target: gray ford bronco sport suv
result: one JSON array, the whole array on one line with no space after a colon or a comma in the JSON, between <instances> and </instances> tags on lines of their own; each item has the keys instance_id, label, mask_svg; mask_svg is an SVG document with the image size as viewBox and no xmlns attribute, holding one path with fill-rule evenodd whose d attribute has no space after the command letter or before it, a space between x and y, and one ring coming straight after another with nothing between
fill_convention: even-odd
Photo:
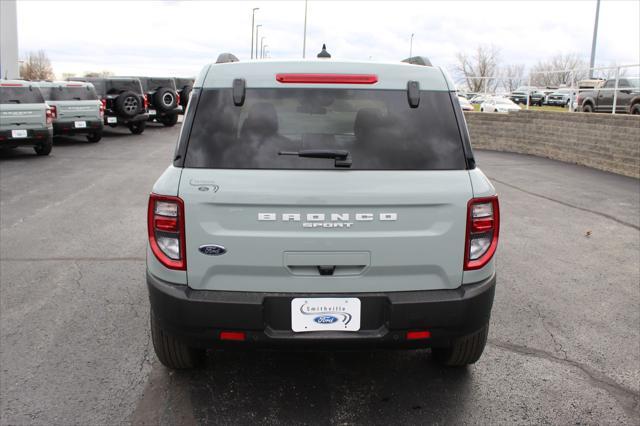
<instances>
[{"instance_id":1,"label":"gray ford bronco sport suv","mask_svg":"<svg viewBox=\"0 0 640 426\"><path fill-rule=\"evenodd\" d=\"M104 108L96 93L92 84L85 82L63 82L39 82L38 86L46 102L53 111L53 122L54 136L70 136L80 134L84 134L89 142L99 142L103 134L103 126Z\"/></svg>"},{"instance_id":2,"label":"gray ford bronco sport suv","mask_svg":"<svg viewBox=\"0 0 640 426\"><path fill-rule=\"evenodd\" d=\"M120 125L124 125L134 134L139 134L143 133L148 119L147 108L148 101L144 93L139 79L128 77L73 77L68 80L77 81L83 81L92 83L104 107L104 124L110 127L116 127Z\"/></svg>"},{"instance_id":3,"label":"gray ford bronco sport suv","mask_svg":"<svg viewBox=\"0 0 640 426\"><path fill-rule=\"evenodd\" d=\"M53 130L52 126L53 112L46 103L36 83L19 80L0 80L0 148L13 148L21 146L32 146L37 155L49 155L52 149Z\"/></svg>"},{"instance_id":4,"label":"gray ford bronco sport suv","mask_svg":"<svg viewBox=\"0 0 640 426\"><path fill-rule=\"evenodd\" d=\"M435 359L448 366L463 366L479 360L486 342L496 280L495 258L499 229L499 205L494 187L475 164L464 117L453 85L440 68L403 63L342 62L324 59L300 61L264 61L217 63L205 67L196 80L172 163L155 183L148 204L147 283L150 297L152 339L158 359L169 368L187 368L199 365L207 348L241 347L346 348L352 347L431 348Z\"/></svg>"}]
</instances>

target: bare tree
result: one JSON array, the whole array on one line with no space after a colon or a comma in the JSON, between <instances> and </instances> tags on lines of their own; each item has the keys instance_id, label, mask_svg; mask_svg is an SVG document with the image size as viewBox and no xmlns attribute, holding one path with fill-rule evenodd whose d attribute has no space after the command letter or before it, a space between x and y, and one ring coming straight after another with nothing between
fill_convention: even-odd
<instances>
[{"instance_id":1,"label":"bare tree","mask_svg":"<svg viewBox=\"0 0 640 426\"><path fill-rule=\"evenodd\" d=\"M461 52L456 55L458 62L456 66L456 71L460 79L466 82L468 89L473 92L489 91L493 92L497 88L499 81L498 75L500 54L498 48L494 46L479 45L473 54L469 54L465 52Z\"/></svg>"},{"instance_id":2,"label":"bare tree","mask_svg":"<svg viewBox=\"0 0 640 426\"><path fill-rule=\"evenodd\" d=\"M524 64L512 64L504 67L501 73L502 75L501 81L503 89L509 92L513 92L515 90L524 83L524 71L525 67Z\"/></svg>"},{"instance_id":3,"label":"bare tree","mask_svg":"<svg viewBox=\"0 0 640 426\"><path fill-rule=\"evenodd\" d=\"M532 84L537 86L554 87L565 85L571 85L574 79L579 80L586 78L589 74L588 69L588 63L577 54L558 54L547 60L540 61L531 69L531 80Z\"/></svg>"},{"instance_id":4,"label":"bare tree","mask_svg":"<svg viewBox=\"0 0 640 426\"><path fill-rule=\"evenodd\" d=\"M611 79L615 79L616 75L616 68L620 65L616 62L611 62L606 69L595 70L593 74L595 78ZM620 68L618 76L621 77L626 76L629 68ZM605 65L599 65L603 67Z\"/></svg>"},{"instance_id":5,"label":"bare tree","mask_svg":"<svg viewBox=\"0 0 640 426\"><path fill-rule=\"evenodd\" d=\"M106 70L102 70L104 71L93 72L87 71L84 73L84 77L107 77L112 76L115 74L113 72Z\"/></svg>"},{"instance_id":6,"label":"bare tree","mask_svg":"<svg viewBox=\"0 0 640 426\"><path fill-rule=\"evenodd\" d=\"M27 80L50 80L54 79L54 75L51 63L44 50L40 50L36 52L30 52L21 64L20 67L20 78Z\"/></svg>"}]
</instances>

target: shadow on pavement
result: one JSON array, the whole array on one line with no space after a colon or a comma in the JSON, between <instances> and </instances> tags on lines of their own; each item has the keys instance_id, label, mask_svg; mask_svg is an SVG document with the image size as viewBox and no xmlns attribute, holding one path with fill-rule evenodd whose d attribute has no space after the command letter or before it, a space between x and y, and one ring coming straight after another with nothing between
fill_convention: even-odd
<instances>
[{"instance_id":1,"label":"shadow on pavement","mask_svg":"<svg viewBox=\"0 0 640 426\"><path fill-rule=\"evenodd\" d=\"M431 418L446 423L456 423L462 419L473 373L468 369L454 369L442 368L430 360L428 351L340 352L296 352L230 351L209 353L206 369L173 372L156 363L151 381L152 392L145 391L144 399L152 399L154 408L147 402L144 410L139 406L133 418L133 423L150 423L245 424L258 422L292 424L343 424L363 423L372 424L423 423ZM152 420L146 415L154 411L159 417Z\"/></svg>"}]
</instances>

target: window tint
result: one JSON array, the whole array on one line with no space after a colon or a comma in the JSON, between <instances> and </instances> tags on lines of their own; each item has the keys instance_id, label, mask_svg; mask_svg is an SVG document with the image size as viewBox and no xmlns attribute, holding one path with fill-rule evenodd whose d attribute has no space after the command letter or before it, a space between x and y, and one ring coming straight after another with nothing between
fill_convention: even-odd
<instances>
[{"instance_id":1,"label":"window tint","mask_svg":"<svg viewBox=\"0 0 640 426\"><path fill-rule=\"evenodd\" d=\"M173 79L159 78L146 78L140 80L144 91L154 91L161 87L175 89L175 83Z\"/></svg>"},{"instance_id":2,"label":"window tint","mask_svg":"<svg viewBox=\"0 0 640 426\"><path fill-rule=\"evenodd\" d=\"M185 167L256 169L334 169L334 159L316 159L279 155L279 151L296 151L312 149L330 149L349 150L353 163L350 169L371 170L416 170L465 169L465 162L462 142L449 92L421 92L419 108L409 108L405 90L300 89L247 89L245 103L240 107L234 105L231 89L207 89L202 91L192 126L185 159Z\"/></svg>"},{"instance_id":3,"label":"window tint","mask_svg":"<svg viewBox=\"0 0 640 426\"><path fill-rule=\"evenodd\" d=\"M37 87L29 86L12 87L8 86L0 86L0 104L20 104L39 103L43 103L44 99L41 93Z\"/></svg>"},{"instance_id":4,"label":"window tint","mask_svg":"<svg viewBox=\"0 0 640 426\"><path fill-rule=\"evenodd\" d=\"M46 100L59 101L86 100L97 100L98 97L94 89L88 86L76 86L56 86L48 88L41 89Z\"/></svg>"},{"instance_id":5,"label":"window tint","mask_svg":"<svg viewBox=\"0 0 640 426\"><path fill-rule=\"evenodd\" d=\"M139 94L143 93L141 85L139 79L129 79L119 80L113 79L107 81L107 93L117 93L123 91L132 91Z\"/></svg>"}]
</instances>

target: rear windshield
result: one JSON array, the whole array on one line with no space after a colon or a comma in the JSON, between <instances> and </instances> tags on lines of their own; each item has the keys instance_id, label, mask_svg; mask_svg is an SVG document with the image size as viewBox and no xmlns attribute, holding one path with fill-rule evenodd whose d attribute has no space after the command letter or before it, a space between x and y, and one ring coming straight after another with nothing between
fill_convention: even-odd
<instances>
[{"instance_id":1,"label":"rear windshield","mask_svg":"<svg viewBox=\"0 0 640 426\"><path fill-rule=\"evenodd\" d=\"M46 100L57 101L71 101L76 100L80 101L85 100L97 100L98 96L93 88L89 86L52 86L54 87L40 88Z\"/></svg>"},{"instance_id":2,"label":"rear windshield","mask_svg":"<svg viewBox=\"0 0 640 426\"><path fill-rule=\"evenodd\" d=\"M127 80L107 80L107 93L118 93L122 91L132 91L141 95L142 89L140 81L136 79Z\"/></svg>"},{"instance_id":3,"label":"rear windshield","mask_svg":"<svg viewBox=\"0 0 640 426\"><path fill-rule=\"evenodd\" d=\"M194 81L193 79L185 78L176 78L175 81L176 86L180 89L181 89L185 86L193 86Z\"/></svg>"},{"instance_id":4,"label":"rear windshield","mask_svg":"<svg viewBox=\"0 0 640 426\"><path fill-rule=\"evenodd\" d=\"M145 78L140 80L144 91L151 91L156 90L162 87L166 88L170 88L175 90L175 83L173 79L163 78Z\"/></svg>"},{"instance_id":5,"label":"rear windshield","mask_svg":"<svg viewBox=\"0 0 640 426\"><path fill-rule=\"evenodd\" d=\"M21 104L44 103L44 99L41 93L37 87L29 86L12 87L0 85L0 104Z\"/></svg>"},{"instance_id":6,"label":"rear windshield","mask_svg":"<svg viewBox=\"0 0 640 426\"><path fill-rule=\"evenodd\" d=\"M281 151L296 152L315 149L348 151L352 159L351 169L370 170L441 170L465 168L463 146L449 92L421 92L419 108L410 108L405 90L302 89L278 88L274 89L247 89L244 105L240 107L234 105L231 89L205 89L201 94L192 126L185 159L185 167L247 169L333 169L335 161L331 158L304 158L292 155L280 155Z\"/></svg>"}]
</instances>

